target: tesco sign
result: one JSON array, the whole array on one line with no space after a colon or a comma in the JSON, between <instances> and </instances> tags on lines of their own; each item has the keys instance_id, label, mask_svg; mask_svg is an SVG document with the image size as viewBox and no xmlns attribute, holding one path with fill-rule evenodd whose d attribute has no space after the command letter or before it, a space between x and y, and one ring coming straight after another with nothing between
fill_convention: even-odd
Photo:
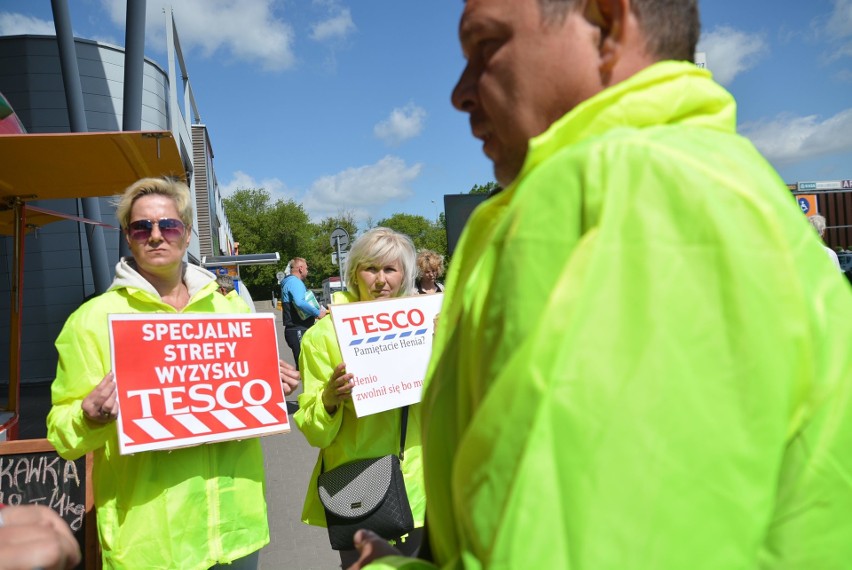
<instances>
[{"instance_id":1,"label":"tesco sign","mask_svg":"<svg viewBox=\"0 0 852 570\"><path fill-rule=\"evenodd\" d=\"M347 372L353 374L352 399L345 404L352 405L357 416L361 417L420 402L424 377L430 357L435 325L442 305L443 293L429 294L331 305L331 316L342 358Z\"/></svg>"},{"instance_id":2,"label":"tesco sign","mask_svg":"<svg viewBox=\"0 0 852 570\"><path fill-rule=\"evenodd\" d=\"M289 431L289 424L280 376L275 322L273 314L113 314L109 316L111 356L119 408L117 423L120 454L176 448L212 442L246 438Z\"/></svg>"},{"instance_id":3,"label":"tesco sign","mask_svg":"<svg viewBox=\"0 0 852 570\"><path fill-rule=\"evenodd\" d=\"M340 320L349 326L349 330L352 335L367 334L382 332L386 332L394 329L401 330L416 327L421 327L426 321L424 314L420 309L415 308L408 310L400 310L392 313L384 312L344 318Z\"/></svg>"}]
</instances>

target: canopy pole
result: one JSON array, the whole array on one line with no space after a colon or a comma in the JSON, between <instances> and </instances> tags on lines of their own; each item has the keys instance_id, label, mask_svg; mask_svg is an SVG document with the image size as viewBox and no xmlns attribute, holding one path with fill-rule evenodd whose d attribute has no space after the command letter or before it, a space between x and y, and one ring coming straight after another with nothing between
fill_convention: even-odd
<instances>
[{"instance_id":1,"label":"canopy pole","mask_svg":"<svg viewBox=\"0 0 852 570\"><path fill-rule=\"evenodd\" d=\"M52 0L53 14L60 59L61 70L65 92L71 132L88 132L82 88L69 10L66 0ZM111 272L108 261L105 237L102 228L95 226L85 226L95 291L98 294L105 292L111 284ZM85 218L101 221L100 203L98 197L81 198ZM116 192L124 190L117 187Z\"/></svg>"},{"instance_id":2,"label":"canopy pole","mask_svg":"<svg viewBox=\"0 0 852 570\"><path fill-rule=\"evenodd\" d=\"M14 256L13 279L11 291L10 330L9 377L9 386L8 409L18 416L20 409L20 371L21 349L21 333L23 301L24 255L24 240L26 224L26 214L23 202L19 198L15 198L13 204L14 219L16 220L14 238Z\"/></svg>"},{"instance_id":3,"label":"canopy pole","mask_svg":"<svg viewBox=\"0 0 852 570\"><path fill-rule=\"evenodd\" d=\"M142 131L143 88L144 84L144 57L146 10L146 0L128 0L126 6L125 55L123 97L123 109L122 130L127 131ZM123 232L117 232L119 258L130 256L131 253ZM159 159L159 139L157 139L158 157Z\"/></svg>"}]
</instances>

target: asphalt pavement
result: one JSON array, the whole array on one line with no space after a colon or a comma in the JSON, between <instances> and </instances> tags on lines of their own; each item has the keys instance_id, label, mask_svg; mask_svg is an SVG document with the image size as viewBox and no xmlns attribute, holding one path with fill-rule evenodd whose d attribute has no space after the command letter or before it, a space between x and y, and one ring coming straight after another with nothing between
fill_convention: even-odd
<instances>
[{"instance_id":1,"label":"asphalt pavement","mask_svg":"<svg viewBox=\"0 0 852 570\"><path fill-rule=\"evenodd\" d=\"M308 444L304 437L291 421L290 433L267 436L262 438L267 479L266 494L271 541L260 553L260 570L328 570L340 567L340 559L336 552L330 549L326 529L305 525L300 520L301 511L309 480L318 452ZM46 438L46 417L50 407L50 383L22 384L21 392L20 439ZM271 301L259 301L255 303L258 312L270 312L275 314L280 357L293 364L293 354L284 340L282 320L280 311L273 310ZM302 392L300 388L287 398L290 415L297 408L297 396Z\"/></svg>"}]
</instances>

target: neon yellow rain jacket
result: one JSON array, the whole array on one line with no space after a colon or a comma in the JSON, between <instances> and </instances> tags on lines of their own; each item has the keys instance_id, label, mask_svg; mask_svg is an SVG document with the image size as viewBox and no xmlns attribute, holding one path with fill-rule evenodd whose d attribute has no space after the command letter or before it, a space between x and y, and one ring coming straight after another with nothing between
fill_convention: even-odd
<instances>
[{"instance_id":1,"label":"neon yellow rain jacket","mask_svg":"<svg viewBox=\"0 0 852 570\"><path fill-rule=\"evenodd\" d=\"M119 454L116 423L94 424L85 419L80 403L111 369L107 315L111 313L174 313L176 309L162 302L155 289L124 260L117 265L115 280L108 291L81 306L69 317L56 342L59 358L56 378L52 386L52 408L47 419L49 439L64 459L75 459L93 450L94 454L94 490L100 541L105 568L152 569L206 569L218 562L229 562L259 549L269 542L262 449L257 439L209 444L169 451L152 451L123 456ZM245 313L249 309L240 297L220 295L213 274L189 264L184 275L191 299L183 313Z\"/></svg>"},{"instance_id":2,"label":"neon yellow rain jacket","mask_svg":"<svg viewBox=\"0 0 852 570\"><path fill-rule=\"evenodd\" d=\"M424 400L424 459L428 504L428 528L433 555L442 568L613 570L849 569L852 559L852 292L832 265L784 184L748 141L735 134L735 104L731 96L691 63L661 62L578 106L534 141L517 182L475 210L453 258ZM423 566L403 558L386 558L370 568Z\"/></svg>"},{"instance_id":3,"label":"neon yellow rain jacket","mask_svg":"<svg viewBox=\"0 0 852 570\"><path fill-rule=\"evenodd\" d=\"M300 366L303 382L303 392L299 397L299 409L292 417L311 445L321 449L308 486L302 517L303 523L326 527L325 513L317 491L317 479L321 471L323 458L326 471L352 461L399 453L400 427L400 410L391 410L358 418L351 400L347 400L331 416L326 412L321 395L335 367L343 361L331 318L323 318L308 330L302 338ZM404 458L401 467L416 529L423 526L425 507L421 445L421 404L409 406ZM337 292L334 296L334 304L341 304L358 300L349 292Z\"/></svg>"}]
</instances>

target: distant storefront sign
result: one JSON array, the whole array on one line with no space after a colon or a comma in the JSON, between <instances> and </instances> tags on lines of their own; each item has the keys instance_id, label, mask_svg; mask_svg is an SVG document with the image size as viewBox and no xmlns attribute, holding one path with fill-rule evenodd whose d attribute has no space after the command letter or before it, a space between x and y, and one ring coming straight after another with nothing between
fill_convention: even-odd
<instances>
[{"instance_id":1,"label":"distant storefront sign","mask_svg":"<svg viewBox=\"0 0 852 570\"><path fill-rule=\"evenodd\" d=\"M852 189L852 180L832 180L828 181L816 181L798 182L798 191L820 191L835 190Z\"/></svg>"}]
</instances>

